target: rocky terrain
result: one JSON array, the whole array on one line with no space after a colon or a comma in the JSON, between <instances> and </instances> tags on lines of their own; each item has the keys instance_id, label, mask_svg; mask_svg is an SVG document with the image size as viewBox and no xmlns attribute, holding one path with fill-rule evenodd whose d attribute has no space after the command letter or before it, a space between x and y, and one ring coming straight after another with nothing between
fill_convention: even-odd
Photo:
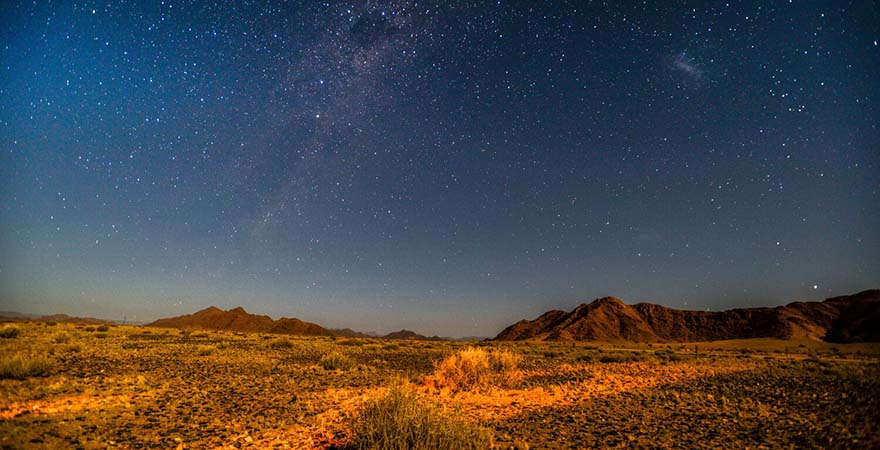
<instances>
[{"instance_id":1,"label":"rocky terrain","mask_svg":"<svg viewBox=\"0 0 880 450\"><path fill-rule=\"evenodd\" d=\"M524 320L507 327L494 339L501 340L673 342L712 341L734 339L765 338L791 339L797 337L824 339L830 342L880 342L880 290L868 290L849 296L834 297L821 302L794 302L785 306L735 309L717 312L680 310L649 303L629 305L614 297L600 298L588 304L582 304L570 312L552 310L533 320Z\"/></svg>"},{"instance_id":2,"label":"rocky terrain","mask_svg":"<svg viewBox=\"0 0 880 450\"><path fill-rule=\"evenodd\" d=\"M693 344L619 344L567 342L480 342L476 348L517 354L519 375L508 386L454 393L437 388L435 367L450 355L473 347L465 343L310 336L304 337L222 331L198 331L110 325L106 327L62 323L12 322L0 325L0 330L17 329L0 341L0 448L142 449L150 448L347 449L353 437L352 427L367 400L383 396L392 385L405 383L412 392L491 434L496 448L878 448L880 444L880 369L878 344L833 344L812 340L751 340ZM12 372L14 360L41 361L21 377Z\"/></svg>"}]
</instances>

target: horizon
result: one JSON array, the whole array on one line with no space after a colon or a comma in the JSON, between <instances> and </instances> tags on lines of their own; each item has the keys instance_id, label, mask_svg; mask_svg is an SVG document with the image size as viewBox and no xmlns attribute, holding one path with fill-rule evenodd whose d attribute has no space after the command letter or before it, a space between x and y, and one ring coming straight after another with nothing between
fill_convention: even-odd
<instances>
[{"instance_id":1,"label":"horizon","mask_svg":"<svg viewBox=\"0 0 880 450\"><path fill-rule=\"evenodd\" d=\"M0 311L0 313L9 313L40 318L57 314L80 318L105 320L120 324L125 323L138 326L146 325L160 319L165 319L194 314L212 308L227 312L237 309L243 309L248 315L267 316L274 320L285 318L299 319L309 323L313 323L331 331L349 329L353 331L381 337L390 333L402 331L410 331L428 337L436 337L458 339L474 337L487 338L493 338L504 329L521 320L533 320L554 309L548 309L533 317L525 317L511 322L492 334L457 335L438 333L427 333L417 329L409 328L405 325L401 328L389 329L373 329L369 330L357 329L345 325L331 326L321 323L317 323L296 316L283 314L277 315L268 314L257 311L250 311L242 306L221 307L216 305L210 305L194 311L173 316L156 317L149 319L141 320L134 318L130 320L126 317L121 320L109 317L91 316L61 312L38 314L28 311ZM646 301L634 301L630 302L615 296L603 296L571 305L570 307L557 309L567 313L583 305L589 304L605 298L614 298L630 306L642 303L655 304L679 310L689 310L684 308L678 308ZM777 304L738 307L743 308L777 307L784 306L796 302L821 302L833 298L854 295L869 291L878 290L877 288L870 288L847 294L834 295L830 297L815 300L805 299L793 300ZM738 308L725 308L721 309L690 310L692 311L723 312Z\"/></svg>"},{"instance_id":2,"label":"horizon","mask_svg":"<svg viewBox=\"0 0 880 450\"><path fill-rule=\"evenodd\" d=\"M341 4L303 2L215 5L197 1L95 5L11 3L0 12L0 152L0 310L151 321L216 306L225 310L239 306L251 313L293 317L326 327L385 333L406 328L428 336L492 336L511 323L607 296L683 309L720 310L821 300L880 287L880 92L875 88L880 65L880 15L869 2L766 5L749 1L687 9L672 5L599 5L574 1L545 4L393 1Z\"/></svg>"}]
</instances>

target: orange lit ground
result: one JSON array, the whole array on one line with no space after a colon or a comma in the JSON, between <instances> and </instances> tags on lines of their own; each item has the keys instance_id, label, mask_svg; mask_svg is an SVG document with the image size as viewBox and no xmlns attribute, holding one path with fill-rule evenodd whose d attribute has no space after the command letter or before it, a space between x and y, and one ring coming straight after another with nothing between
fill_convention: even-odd
<instances>
[{"instance_id":1,"label":"orange lit ground","mask_svg":"<svg viewBox=\"0 0 880 450\"><path fill-rule=\"evenodd\" d=\"M502 345L523 355L523 380L512 388L453 394L433 387L431 374L434 362L468 344L289 337L292 347L272 345L280 337L207 332L186 334L173 330L115 327L103 334L66 324L19 323L20 337L0 341L0 355L48 355L53 364L48 377L0 381L0 448L323 448L346 443L349 423L364 400L379 395L390 385L403 382L439 404L493 430L498 448L678 447L695 448L825 447L864 448L879 447L880 378L876 345L831 346L823 343L764 340L692 345L617 346L531 343ZM317 365L322 355L338 350L358 363L352 370L326 370Z\"/></svg>"}]
</instances>

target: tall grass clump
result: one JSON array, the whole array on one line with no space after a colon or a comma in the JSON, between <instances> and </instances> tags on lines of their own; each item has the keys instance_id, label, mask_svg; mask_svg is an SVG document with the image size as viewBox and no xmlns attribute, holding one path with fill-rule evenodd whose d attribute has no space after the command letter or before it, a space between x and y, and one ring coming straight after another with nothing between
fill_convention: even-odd
<instances>
[{"instance_id":1,"label":"tall grass clump","mask_svg":"<svg viewBox=\"0 0 880 450\"><path fill-rule=\"evenodd\" d=\"M348 370L352 368L356 365L354 360L343 354L335 351L332 352L320 358L319 365L326 370Z\"/></svg>"},{"instance_id":2,"label":"tall grass clump","mask_svg":"<svg viewBox=\"0 0 880 450\"><path fill-rule=\"evenodd\" d=\"M511 351L500 349L489 351L482 348L468 347L446 358L437 364L434 373L434 380L438 387L451 389L453 391L465 391L490 387L510 387L521 380L522 374L518 369L520 355Z\"/></svg>"},{"instance_id":3,"label":"tall grass clump","mask_svg":"<svg viewBox=\"0 0 880 450\"><path fill-rule=\"evenodd\" d=\"M5 356L0 359L0 379L14 379L21 380L30 377L48 376L52 365L51 361L45 357L35 356L26 356L14 355L12 356Z\"/></svg>"},{"instance_id":4,"label":"tall grass clump","mask_svg":"<svg viewBox=\"0 0 880 450\"><path fill-rule=\"evenodd\" d=\"M0 332L0 338L10 339L18 337L20 333L19 329L15 327L4 327Z\"/></svg>"},{"instance_id":5,"label":"tall grass clump","mask_svg":"<svg viewBox=\"0 0 880 450\"><path fill-rule=\"evenodd\" d=\"M356 416L352 427L353 435L351 443L345 448L353 450L431 450L440 449L457 450L486 449L492 447L493 440L491 432L485 428L470 423L449 413L438 406L419 397L416 393L401 387L394 387L384 396L367 402Z\"/></svg>"}]
</instances>

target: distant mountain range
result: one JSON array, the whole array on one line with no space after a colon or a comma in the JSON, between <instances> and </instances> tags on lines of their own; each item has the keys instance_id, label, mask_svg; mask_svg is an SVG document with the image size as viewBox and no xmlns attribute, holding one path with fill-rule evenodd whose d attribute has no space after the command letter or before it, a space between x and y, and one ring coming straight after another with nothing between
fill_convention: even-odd
<instances>
[{"instance_id":1,"label":"distant mountain range","mask_svg":"<svg viewBox=\"0 0 880 450\"><path fill-rule=\"evenodd\" d=\"M810 338L842 343L853 342L880 342L880 290L874 289L847 296L833 297L820 302L794 302L783 306L733 309L719 312L679 310L651 303L628 305L613 297L605 297L581 305L570 312L552 310L533 320L522 320L504 329L493 340L676 342L687 342L758 338ZM274 320L268 316L249 314L241 306L226 311L212 306L195 313L157 320L145 326L185 329L218 330L296 335L405 340L454 340L446 337L427 336L408 330L401 330L381 336L374 333L363 333L348 329L328 329L316 324L286 317ZM62 314L42 316L0 311L0 318L8 320L32 320L97 324L114 322L99 319L74 317ZM477 336L458 340L482 340Z\"/></svg>"},{"instance_id":2,"label":"distant mountain range","mask_svg":"<svg viewBox=\"0 0 880 450\"><path fill-rule=\"evenodd\" d=\"M9 311L0 311L0 318L14 320L37 320L45 322L72 323L97 324L110 324L115 322L108 320L98 319L90 317L77 317L64 314L41 315L31 314L27 314Z\"/></svg>"},{"instance_id":3,"label":"distant mountain range","mask_svg":"<svg viewBox=\"0 0 880 450\"><path fill-rule=\"evenodd\" d=\"M582 304L570 312L552 310L533 320L523 320L507 327L494 340L599 341L661 342L687 342L758 338L772 338L787 339L803 337L821 339L831 342L880 342L880 290L868 290L853 295L830 298L821 302L796 302L777 307L742 308L716 312L679 310L649 303L629 305L614 297L600 298L588 304Z\"/></svg>"},{"instance_id":4,"label":"distant mountain range","mask_svg":"<svg viewBox=\"0 0 880 450\"><path fill-rule=\"evenodd\" d=\"M439 337L427 337L409 330L403 330L380 336L358 332L347 328L338 330L328 329L316 324L293 318L283 318L276 320L264 315L256 315L248 313L241 307L234 308L227 311L212 306L192 314L162 319L147 324L147 326L156 327L186 329L221 330L231 331L316 336L335 336L353 338L362 338L379 337L384 339L407 340L446 340Z\"/></svg>"}]
</instances>

